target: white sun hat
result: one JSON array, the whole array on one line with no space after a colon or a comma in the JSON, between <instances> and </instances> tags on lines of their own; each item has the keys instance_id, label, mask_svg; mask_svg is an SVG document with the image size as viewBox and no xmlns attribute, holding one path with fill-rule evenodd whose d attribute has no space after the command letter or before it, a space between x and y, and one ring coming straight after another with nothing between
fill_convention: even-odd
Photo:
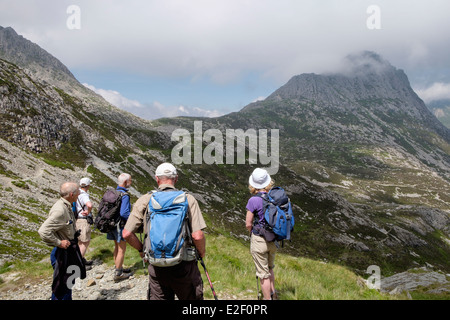
<instances>
[{"instance_id":1,"label":"white sun hat","mask_svg":"<svg viewBox=\"0 0 450 320\"><path fill-rule=\"evenodd\" d=\"M155 176L166 176L177 175L177 171L175 167L172 164L168 163L162 163L162 164L158 166L155 172Z\"/></svg>"},{"instance_id":2,"label":"white sun hat","mask_svg":"<svg viewBox=\"0 0 450 320\"><path fill-rule=\"evenodd\" d=\"M251 175L249 179L249 184L253 187L257 189L263 189L269 185L271 181L271 177L270 176L266 170L261 168L256 168Z\"/></svg>"},{"instance_id":3,"label":"white sun hat","mask_svg":"<svg viewBox=\"0 0 450 320\"><path fill-rule=\"evenodd\" d=\"M80 184L81 187L85 187L90 185L92 181L88 178L86 177L81 179L79 184Z\"/></svg>"}]
</instances>

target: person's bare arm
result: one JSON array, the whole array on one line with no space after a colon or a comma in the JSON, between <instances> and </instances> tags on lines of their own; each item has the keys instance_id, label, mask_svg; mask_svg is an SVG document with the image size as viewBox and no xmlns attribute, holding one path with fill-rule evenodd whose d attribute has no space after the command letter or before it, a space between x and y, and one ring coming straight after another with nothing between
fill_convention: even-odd
<instances>
[{"instance_id":1,"label":"person's bare arm","mask_svg":"<svg viewBox=\"0 0 450 320\"><path fill-rule=\"evenodd\" d=\"M205 256L206 250L206 240L204 234L202 230L199 230L192 233L192 237L194 244L197 249L200 256L201 257L203 258Z\"/></svg>"},{"instance_id":2,"label":"person's bare arm","mask_svg":"<svg viewBox=\"0 0 450 320\"><path fill-rule=\"evenodd\" d=\"M246 227L249 232L253 231L252 230L254 215L251 211L247 211L246 218Z\"/></svg>"},{"instance_id":3,"label":"person's bare arm","mask_svg":"<svg viewBox=\"0 0 450 320\"><path fill-rule=\"evenodd\" d=\"M143 256L143 245L136 235L126 229L123 229L122 234L123 238L134 248L139 251L139 252L142 258Z\"/></svg>"}]
</instances>

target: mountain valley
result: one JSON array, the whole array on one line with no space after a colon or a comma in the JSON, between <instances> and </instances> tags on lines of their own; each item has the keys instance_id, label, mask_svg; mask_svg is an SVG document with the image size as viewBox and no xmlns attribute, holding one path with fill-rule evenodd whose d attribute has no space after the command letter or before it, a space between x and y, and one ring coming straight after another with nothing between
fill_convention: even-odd
<instances>
[{"instance_id":1,"label":"mountain valley","mask_svg":"<svg viewBox=\"0 0 450 320\"><path fill-rule=\"evenodd\" d=\"M216 118L170 118L148 121L116 108L82 85L48 53L17 34L10 28L0 28L0 189L1 264L20 259L35 259L47 255L50 250L39 239L37 231L58 195L59 184L66 180L78 180L86 175L93 180L92 197L97 205L106 186L115 186L118 174L125 171L133 175L132 201L156 187L152 173L161 162L171 161L171 153L177 142L171 139L175 129L184 129L193 134L194 121L202 121L203 131L214 129L225 135L226 129L279 129L279 170L273 177L277 184L285 187L294 205L296 223L292 241L284 243L283 253L339 263L363 275L370 265L378 265L385 276L424 265L450 274L450 130L440 123L411 88L406 74L372 51L348 57L351 70L344 74L304 74L295 76L263 101L251 103L239 111ZM207 220L208 232L227 236L246 243L249 239L245 226L245 205L249 197L247 182L250 174L261 163L227 164L177 164L180 173L179 186L193 194L198 200Z\"/></svg>"}]
</instances>

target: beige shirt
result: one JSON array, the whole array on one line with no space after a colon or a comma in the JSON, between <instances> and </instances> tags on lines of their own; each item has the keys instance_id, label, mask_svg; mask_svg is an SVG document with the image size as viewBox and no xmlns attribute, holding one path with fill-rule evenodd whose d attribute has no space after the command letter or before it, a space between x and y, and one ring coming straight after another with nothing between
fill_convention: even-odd
<instances>
[{"instance_id":1,"label":"beige shirt","mask_svg":"<svg viewBox=\"0 0 450 320\"><path fill-rule=\"evenodd\" d=\"M60 198L52 207L50 210L48 218L44 222L39 229L38 232L41 238L47 245L52 246L58 246L61 244L61 240L73 240L75 235L76 230L75 225L75 218L72 211L72 204L64 198Z\"/></svg>"},{"instance_id":2,"label":"beige shirt","mask_svg":"<svg viewBox=\"0 0 450 320\"><path fill-rule=\"evenodd\" d=\"M135 233L139 230L142 225L146 231L146 220L144 217L146 211L151 197L151 193L149 193L140 197L133 206L132 211L124 228L131 232ZM188 213L192 232L195 232L206 228L206 224L203 217L197 201L193 196L187 193L187 197L189 209ZM163 184L159 186L160 191L166 188L170 188L175 189L172 185L167 184Z\"/></svg>"}]
</instances>

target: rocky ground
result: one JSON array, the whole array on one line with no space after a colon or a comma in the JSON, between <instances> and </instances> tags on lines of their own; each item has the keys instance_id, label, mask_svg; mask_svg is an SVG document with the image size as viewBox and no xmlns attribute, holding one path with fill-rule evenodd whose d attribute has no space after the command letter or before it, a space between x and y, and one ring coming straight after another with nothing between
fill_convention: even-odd
<instances>
[{"instance_id":1,"label":"rocky ground","mask_svg":"<svg viewBox=\"0 0 450 320\"><path fill-rule=\"evenodd\" d=\"M116 283L113 279L114 275L114 267L101 263L97 259L94 263L91 270L88 270L86 278L82 280L78 279L73 288L73 300L147 300L148 276L144 275L131 276L130 278ZM48 278L34 283L26 282L22 285L16 286L0 291L0 300L49 300L51 297L51 285L52 279ZM247 292L243 292L236 295L225 292L216 292L220 300L247 300L256 298L256 293L254 289ZM8 274L6 277L2 276L3 281L11 283L20 279L20 274L12 272ZM210 290L208 283L204 283L204 290Z\"/></svg>"},{"instance_id":2,"label":"rocky ground","mask_svg":"<svg viewBox=\"0 0 450 320\"><path fill-rule=\"evenodd\" d=\"M87 271L87 277L82 280L78 279L73 288L73 300L147 300L148 276L144 275L131 276L130 278L117 283L113 281L114 271L114 267L108 266L97 260L93 264L92 269ZM437 271L433 271L425 267L414 269L387 277L382 278L380 292L394 296L401 295L412 299L410 292L417 290L431 294L445 295L446 296L450 295L450 274L446 274ZM0 292L0 300L49 300L51 296L51 278L45 279L34 283L18 281L21 276L17 273L12 272L1 278L6 283L12 283L17 282L23 284L5 287ZM252 300L256 298L256 291L250 289L241 293L216 292L220 300ZM209 290L208 283L204 283L204 291Z\"/></svg>"},{"instance_id":3,"label":"rocky ground","mask_svg":"<svg viewBox=\"0 0 450 320\"><path fill-rule=\"evenodd\" d=\"M425 267L419 268L413 269L384 278L381 281L381 292L393 294L400 294L403 292L409 292L417 290L422 290L427 293L432 294L443 294L450 295L450 274L445 274L441 272L429 270Z\"/></svg>"}]
</instances>

